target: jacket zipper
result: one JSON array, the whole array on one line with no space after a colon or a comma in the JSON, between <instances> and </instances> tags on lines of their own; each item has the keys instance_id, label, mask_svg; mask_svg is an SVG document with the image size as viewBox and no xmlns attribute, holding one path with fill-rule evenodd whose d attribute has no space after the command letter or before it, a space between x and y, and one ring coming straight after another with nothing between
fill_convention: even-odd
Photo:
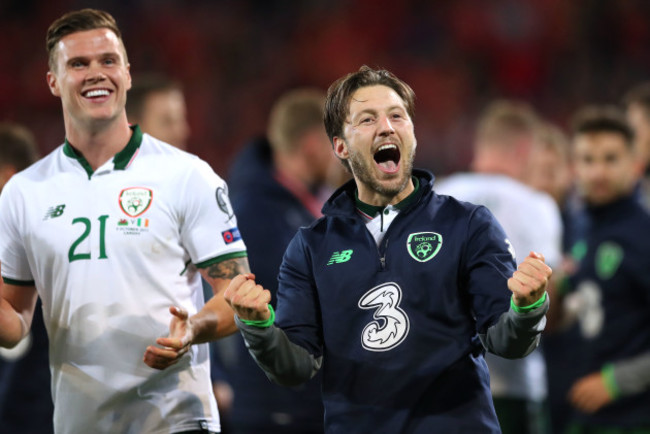
<instances>
[{"instance_id":1,"label":"jacket zipper","mask_svg":"<svg viewBox=\"0 0 650 434\"><path fill-rule=\"evenodd\" d=\"M388 240L389 240L387 236L386 235L382 241L383 247L383 255L378 245L377 249L379 256L381 268L382 272L386 267L386 256L388 244Z\"/></svg>"}]
</instances>

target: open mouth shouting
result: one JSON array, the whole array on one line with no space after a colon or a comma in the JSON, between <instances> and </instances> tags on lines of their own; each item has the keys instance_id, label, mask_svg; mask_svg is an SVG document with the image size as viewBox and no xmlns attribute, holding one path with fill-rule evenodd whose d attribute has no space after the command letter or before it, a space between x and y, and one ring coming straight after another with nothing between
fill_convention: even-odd
<instances>
[{"instance_id":1,"label":"open mouth shouting","mask_svg":"<svg viewBox=\"0 0 650 434\"><path fill-rule=\"evenodd\" d=\"M398 147L394 144L384 144L378 148L373 157L377 165L382 172L389 174L394 174L399 170L401 153Z\"/></svg>"}]
</instances>

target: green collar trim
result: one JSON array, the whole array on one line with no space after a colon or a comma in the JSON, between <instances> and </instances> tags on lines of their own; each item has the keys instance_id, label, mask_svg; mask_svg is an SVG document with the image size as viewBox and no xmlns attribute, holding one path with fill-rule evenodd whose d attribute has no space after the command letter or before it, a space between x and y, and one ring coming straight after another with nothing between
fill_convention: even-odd
<instances>
[{"instance_id":1,"label":"green collar trim","mask_svg":"<svg viewBox=\"0 0 650 434\"><path fill-rule=\"evenodd\" d=\"M91 166L83 156L70 144L66 137L65 141L63 151L66 156L77 160L81 166L86 170L89 180L94 172Z\"/></svg>"},{"instance_id":2,"label":"green collar trim","mask_svg":"<svg viewBox=\"0 0 650 434\"><path fill-rule=\"evenodd\" d=\"M369 216L374 218L377 215L383 211L385 207L372 205L362 202L358 197L358 188L355 192L355 200L356 206L360 211ZM414 176L412 178L414 186L414 191L408 196L400 202L393 206L401 211L413 202L420 187L419 179Z\"/></svg>"},{"instance_id":3,"label":"green collar trim","mask_svg":"<svg viewBox=\"0 0 650 434\"><path fill-rule=\"evenodd\" d=\"M130 126L133 132L131 138L125 147L125 148L116 154L113 160L115 170L125 170L128 166L131 161L138 150L142 142L143 134L138 124Z\"/></svg>"},{"instance_id":4,"label":"green collar trim","mask_svg":"<svg viewBox=\"0 0 650 434\"><path fill-rule=\"evenodd\" d=\"M113 157L114 170L125 170L142 143L143 133L138 125L131 125L130 127L133 132L129 141L125 147ZM94 172L92 168L85 158L74 148L66 138L64 144L63 151L66 156L77 160L82 167L83 167L90 178Z\"/></svg>"}]
</instances>

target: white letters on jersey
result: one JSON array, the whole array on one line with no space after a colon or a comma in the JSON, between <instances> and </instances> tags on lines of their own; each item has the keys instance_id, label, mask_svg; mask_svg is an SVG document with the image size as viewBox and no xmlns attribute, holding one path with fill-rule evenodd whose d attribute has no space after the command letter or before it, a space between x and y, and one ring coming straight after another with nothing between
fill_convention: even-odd
<instances>
[{"instance_id":1,"label":"white letters on jersey","mask_svg":"<svg viewBox=\"0 0 650 434\"><path fill-rule=\"evenodd\" d=\"M358 304L361 309L376 309L372 317L377 321L372 321L363 329L361 337L361 342L364 348L371 351L387 351L399 345L407 336L409 329L409 320L407 314L398 306L402 296L400 287L396 283L390 282L374 287L362 296Z\"/></svg>"}]
</instances>

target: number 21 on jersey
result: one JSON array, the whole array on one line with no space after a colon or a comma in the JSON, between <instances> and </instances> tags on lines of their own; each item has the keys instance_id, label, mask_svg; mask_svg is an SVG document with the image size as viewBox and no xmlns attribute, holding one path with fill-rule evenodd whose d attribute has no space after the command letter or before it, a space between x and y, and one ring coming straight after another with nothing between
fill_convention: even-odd
<instances>
[{"instance_id":1,"label":"number 21 on jersey","mask_svg":"<svg viewBox=\"0 0 650 434\"><path fill-rule=\"evenodd\" d=\"M77 249L82 242L91 235L92 225L91 220L85 217L79 217L72 220L72 225L83 225L84 229L80 236L73 242L69 249L68 256L69 262L73 262L79 260L87 260L91 259L91 253L81 253L77 252ZM107 259L105 244L106 221L109 216L107 215L102 215L98 217L99 225L99 254L97 259Z\"/></svg>"}]
</instances>

